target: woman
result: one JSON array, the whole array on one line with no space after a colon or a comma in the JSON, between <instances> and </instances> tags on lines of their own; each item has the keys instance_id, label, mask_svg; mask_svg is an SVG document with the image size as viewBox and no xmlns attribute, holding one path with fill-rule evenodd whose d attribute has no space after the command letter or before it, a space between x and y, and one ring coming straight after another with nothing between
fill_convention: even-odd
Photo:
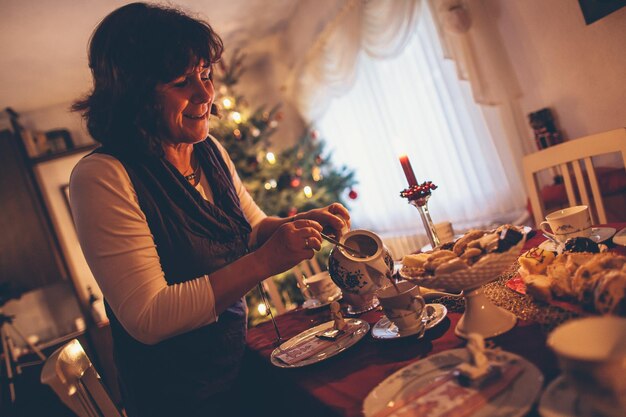
<instances>
[{"instance_id":1,"label":"woman","mask_svg":"<svg viewBox=\"0 0 626 417\"><path fill-rule=\"evenodd\" d=\"M114 340L114 352L126 410L129 416L228 415L227 394L238 374L245 343L246 321L245 294L263 279L286 270L313 255L320 247L323 226L340 232L349 225L349 213L339 204L306 212L287 219L266 216L247 193L223 147L209 135L209 115L215 112L211 66L220 58L223 43L208 24L174 9L134 2L109 14L97 27L90 42L89 60L94 82L93 90L85 99L76 102L73 109L84 113L89 131L102 146L77 164L70 178L71 207L84 255L104 294Z\"/></svg>"}]
</instances>

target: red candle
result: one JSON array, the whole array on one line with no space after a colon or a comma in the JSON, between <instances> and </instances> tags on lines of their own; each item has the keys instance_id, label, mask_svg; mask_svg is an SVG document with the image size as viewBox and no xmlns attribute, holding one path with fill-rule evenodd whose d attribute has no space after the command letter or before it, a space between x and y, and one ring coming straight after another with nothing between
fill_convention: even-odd
<instances>
[{"instance_id":1,"label":"red candle","mask_svg":"<svg viewBox=\"0 0 626 417\"><path fill-rule=\"evenodd\" d=\"M414 173L410 162L408 156L405 154L399 157L400 162L402 166L404 173L408 181L409 186L417 186L418 184L417 180Z\"/></svg>"}]
</instances>

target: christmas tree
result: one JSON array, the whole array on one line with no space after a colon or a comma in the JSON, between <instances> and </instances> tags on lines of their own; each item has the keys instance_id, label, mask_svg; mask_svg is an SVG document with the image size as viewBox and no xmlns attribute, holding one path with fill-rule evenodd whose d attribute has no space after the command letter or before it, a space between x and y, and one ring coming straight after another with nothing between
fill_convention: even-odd
<instances>
[{"instance_id":1,"label":"christmas tree","mask_svg":"<svg viewBox=\"0 0 626 417\"><path fill-rule=\"evenodd\" d=\"M216 76L219 87L215 102L220 108L220 118L212 121L211 132L228 151L246 188L256 202L266 214L285 217L304 211L338 202L346 205L346 196L350 199L358 198L354 188L354 172L344 166L338 167L333 166L330 153L326 151L324 142L313 129L307 127L292 147L274 152L270 138L278 129L282 116L279 105L268 109L262 105L253 109L242 95L237 93L236 86L244 70L243 64L244 56L236 51L228 63L224 60L220 61ZM274 278L288 305L302 300L293 275L287 272ZM257 306L263 303L258 293L254 291L247 295L250 306ZM251 318L253 323L264 317L264 305L259 310L251 309ZM320 264L326 265L328 250L318 253Z\"/></svg>"}]
</instances>

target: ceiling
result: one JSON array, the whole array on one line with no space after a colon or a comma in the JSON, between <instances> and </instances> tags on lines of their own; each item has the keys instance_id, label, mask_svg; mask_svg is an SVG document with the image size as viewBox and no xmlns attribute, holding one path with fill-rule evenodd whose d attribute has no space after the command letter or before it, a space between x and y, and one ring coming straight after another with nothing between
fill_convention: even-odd
<instances>
[{"instance_id":1,"label":"ceiling","mask_svg":"<svg viewBox=\"0 0 626 417\"><path fill-rule=\"evenodd\" d=\"M99 21L111 11L131 1L111 0L0 0L0 109L10 106L19 112L42 108L60 103L69 102L89 90L90 80L86 56L88 38ZM208 20L224 40L227 51L246 47L262 39L286 32L291 17L306 3L318 7L322 3L329 7L333 0L318 2L314 0L176 0L175 4L190 12Z\"/></svg>"}]
</instances>

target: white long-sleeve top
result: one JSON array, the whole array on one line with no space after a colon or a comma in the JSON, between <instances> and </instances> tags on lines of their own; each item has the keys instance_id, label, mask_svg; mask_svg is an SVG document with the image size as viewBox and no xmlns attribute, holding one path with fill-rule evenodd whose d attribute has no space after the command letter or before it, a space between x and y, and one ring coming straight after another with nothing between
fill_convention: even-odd
<instances>
[{"instance_id":1,"label":"white long-sleeve top","mask_svg":"<svg viewBox=\"0 0 626 417\"><path fill-rule=\"evenodd\" d=\"M103 154L92 154L80 160L71 174L70 187L70 199L73 216L79 240L87 262L110 307L122 325L129 334L142 343L154 344L171 337L198 328L216 321L215 300L209 275L175 285L167 285L153 238L145 215L140 208L134 187L122 163L114 157ZM252 227L251 244L255 240L259 222L267 216L256 204L243 185L226 150L215 139L208 139L217 143L221 153L228 166L244 215ZM207 201L214 201L211 189L204 173L196 188Z\"/></svg>"}]
</instances>

